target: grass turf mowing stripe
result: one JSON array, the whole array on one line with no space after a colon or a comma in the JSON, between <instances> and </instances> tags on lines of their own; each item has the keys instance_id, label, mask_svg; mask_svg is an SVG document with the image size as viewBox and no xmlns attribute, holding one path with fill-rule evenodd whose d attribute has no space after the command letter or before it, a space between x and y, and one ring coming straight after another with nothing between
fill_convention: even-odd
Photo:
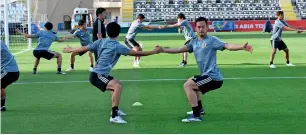
<instances>
[{"instance_id":1,"label":"grass turf mowing stripe","mask_svg":"<svg viewBox=\"0 0 306 135\"><path fill-rule=\"evenodd\" d=\"M242 77L226 78L223 79L227 80L252 80L269 79L306 79L306 75L305 77ZM52 81L48 82L23 82L13 83L18 85L29 84L53 84L70 83L80 83L89 82L87 81ZM134 80L121 80L119 81L126 82L142 82L159 81L178 81L187 80L187 78L185 79L150 79Z\"/></svg>"}]
</instances>

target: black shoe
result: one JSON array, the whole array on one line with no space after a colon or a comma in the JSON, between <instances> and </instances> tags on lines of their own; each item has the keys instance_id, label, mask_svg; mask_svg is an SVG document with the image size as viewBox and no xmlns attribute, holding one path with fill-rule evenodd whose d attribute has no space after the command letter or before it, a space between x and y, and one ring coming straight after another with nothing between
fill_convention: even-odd
<instances>
[{"instance_id":1,"label":"black shoe","mask_svg":"<svg viewBox=\"0 0 306 135\"><path fill-rule=\"evenodd\" d=\"M4 105L2 108L1 106L1 111L6 111L6 107Z\"/></svg>"},{"instance_id":2,"label":"black shoe","mask_svg":"<svg viewBox=\"0 0 306 135\"><path fill-rule=\"evenodd\" d=\"M33 74L37 74L37 71L33 71Z\"/></svg>"}]
</instances>

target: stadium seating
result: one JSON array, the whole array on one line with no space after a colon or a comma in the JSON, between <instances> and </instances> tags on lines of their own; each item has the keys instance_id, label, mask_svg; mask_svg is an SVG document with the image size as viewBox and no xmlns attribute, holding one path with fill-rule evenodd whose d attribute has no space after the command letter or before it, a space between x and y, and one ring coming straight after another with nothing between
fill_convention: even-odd
<instances>
[{"instance_id":1,"label":"stadium seating","mask_svg":"<svg viewBox=\"0 0 306 135\"><path fill-rule=\"evenodd\" d=\"M306 0L296 0L296 6L299 12L302 19L306 19Z\"/></svg>"},{"instance_id":2,"label":"stadium seating","mask_svg":"<svg viewBox=\"0 0 306 135\"><path fill-rule=\"evenodd\" d=\"M149 2L145 0L136 0L134 4L135 5L134 12L136 15L141 13L145 15L147 19L154 21L155 20L169 20L176 19L177 14L183 12L186 16L187 19L192 20L200 16L203 16L211 20L254 20L271 19L275 19L275 12L281 9L279 4L279 0L216 0L191 0L185 1L181 0L181 1L176 0L172 1L166 0L152 0ZM306 0L299 0L304 1Z\"/></svg>"},{"instance_id":3,"label":"stadium seating","mask_svg":"<svg viewBox=\"0 0 306 135\"><path fill-rule=\"evenodd\" d=\"M27 20L27 10L25 6L26 5L15 3L10 3L8 6L8 11L9 15L8 20L9 18L8 22L13 23L19 23L23 21ZM4 9L2 4L1 7L2 5L1 10L1 18L4 18Z\"/></svg>"}]
</instances>

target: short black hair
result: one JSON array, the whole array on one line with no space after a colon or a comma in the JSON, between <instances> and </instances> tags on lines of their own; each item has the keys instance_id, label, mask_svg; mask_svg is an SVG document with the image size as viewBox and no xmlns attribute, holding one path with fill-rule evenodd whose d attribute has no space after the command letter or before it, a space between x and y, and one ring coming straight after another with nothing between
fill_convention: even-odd
<instances>
[{"instance_id":1,"label":"short black hair","mask_svg":"<svg viewBox=\"0 0 306 135\"><path fill-rule=\"evenodd\" d=\"M108 24L106 28L107 32L107 35L112 38L118 37L120 33L121 29L121 27L118 23L114 22L112 22Z\"/></svg>"},{"instance_id":2,"label":"short black hair","mask_svg":"<svg viewBox=\"0 0 306 135\"><path fill-rule=\"evenodd\" d=\"M284 12L282 11L277 11L276 15L278 16L283 15L284 15Z\"/></svg>"},{"instance_id":3,"label":"short black hair","mask_svg":"<svg viewBox=\"0 0 306 135\"><path fill-rule=\"evenodd\" d=\"M185 15L183 13L179 13L177 17L178 18L182 19L186 19Z\"/></svg>"},{"instance_id":4,"label":"short black hair","mask_svg":"<svg viewBox=\"0 0 306 135\"><path fill-rule=\"evenodd\" d=\"M101 14L107 10L104 8L100 8L102 7L96 9L96 15L98 18L99 14Z\"/></svg>"},{"instance_id":5,"label":"short black hair","mask_svg":"<svg viewBox=\"0 0 306 135\"><path fill-rule=\"evenodd\" d=\"M52 30L53 28L53 24L51 22L47 22L44 26L47 30Z\"/></svg>"},{"instance_id":6,"label":"short black hair","mask_svg":"<svg viewBox=\"0 0 306 135\"><path fill-rule=\"evenodd\" d=\"M84 26L82 25L86 24L85 20L79 20L78 23L79 26Z\"/></svg>"},{"instance_id":7,"label":"short black hair","mask_svg":"<svg viewBox=\"0 0 306 135\"><path fill-rule=\"evenodd\" d=\"M206 25L208 24L208 20L204 17L200 17L196 19L195 22L197 25L197 22L205 21Z\"/></svg>"},{"instance_id":8,"label":"short black hair","mask_svg":"<svg viewBox=\"0 0 306 135\"><path fill-rule=\"evenodd\" d=\"M137 17L137 19L145 19L145 16L143 14L139 14Z\"/></svg>"}]
</instances>

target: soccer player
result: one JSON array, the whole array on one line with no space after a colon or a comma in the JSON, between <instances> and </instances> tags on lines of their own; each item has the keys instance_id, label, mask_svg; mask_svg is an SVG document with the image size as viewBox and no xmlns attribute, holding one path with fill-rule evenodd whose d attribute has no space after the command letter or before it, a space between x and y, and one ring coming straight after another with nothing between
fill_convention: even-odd
<instances>
[{"instance_id":1,"label":"soccer player","mask_svg":"<svg viewBox=\"0 0 306 135\"><path fill-rule=\"evenodd\" d=\"M179 13L181 14L178 14L177 18L178 22L176 24L172 25L168 25L161 27L164 28L172 28L176 27L181 28L184 34L185 39L188 43L192 38L196 37L194 33L193 29L191 25L188 21L183 13ZM188 64L187 63L188 53L183 53L183 59L181 63L180 62L179 66L184 67Z\"/></svg>"},{"instance_id":2,"label":"soccer player","mask_svg":"<svg viewBox=\"0 0 306 135\"><path fill-rule=\"evenodd\" d=\"M89 80L91 84L99 89L103 92L107 90L111 91L112 97L112 109L111 113L110 122L115 123L128 123L122 119L121 115L127 115L123 111L119 110L119 105L120 97L122 90L122 86L120 81L111 76L110 77L110 72L115 65L118 61L121 55L140 56L146 56L155 54L160 52L160 48L156 48L152 51L135 51L126 47L122 45L117 41L117 36L118 38L121 29L120 25L114 22L112 22L107 25L107 33L110 38L101 39L96 41L90 45L79 48L71 49L73 48L64 48L63 52L72 52L76 53L88 51L98 51L98 58L96 66L90 75Z\"/></svg>"},{"instance_id":3,"label":"soccer player","mask_svg":"<svg viewBox=\"0 0 306 135\"><path fill-rule=\"evenodd\" d=\"M289 50L284 42L283 43L282 36L283 28L288 29L286 30L291 30L296 31L299 33L303 32L302 31L298 29L296 29L288 25L284 20L284 13L283 11L279 11L276 13L277 19L275 22L273 30L271 39L271 43L272 51L270 57L270 63L269 67L272 68L276 68L276 67L273 62L276 53L276 49L278 49L280 52L281 50L285 52L286 64L288 66L296 66L292 64L289 59Z\"/></svg>"},{"instance_id":4,"label":"soccer player","mask_svg":"<svg viewBox=\"0 0 306 135\"><path fill-rule=\"evenodd\" d=\"M19 76L19 71L18 66L14 57L11 53L6 45L0 40L1 48L1 111L6 111L5 103L6 99L6 90L5 90L9 85L18 80Z\"/></svg>"},{"instance_id":5,"label":"soccer player","mask_svg":"<svg viewBox=\"0 0 306 135\"><path fill-rule=\"evenodd\" d=\"M37 34L29 35L24 33L19 30L15 30L18 31L16 32L26 37L27 38L38 38L38 44L36 48L34 49L33 54L35 58L36 58L35 63L33 70L33 74L37 74L37 68L39 64L40 60L40 58L44 58L48 60L51 60L52 58L56 58L58 67L57 68L57 74L65 74L65 73L61 71L62 59L62 55L59 53L54 51L50 51L49 49L52 44L53 41L62 42L66 39L65 38L61 39L60 39L52 32L53 26L54 25L50 22L48 22L44 25L45 29L44 27L45 30L42 30L36 33Z\"/></svg>"},{"instance_id":6,"label":"soccer player","mask_svg":"<svg viewBox=\"0 0 306 135\"><path fill-rule=\"evenodd\" d=\"M104 8L97 8L96 11L96 15L97 19L95 21L93 25L92 37L92 41L94 42L99 39L106 38L106 34L104 22L106 17L106 9ZM97 56L98 56L97 52L93 52L95 56L95 61L97 61Z\"/></svg>"},{"instance_id":7,"label":"soccer player","mask_svg":"<svg viewBox=\"0 0 306 135\"><path fill-rule=\"evenodd\" d=\"M80 39L81 46L85 46L91 43L90 35L86 28L86 21L82 20L81 19L78 23L79 29L76 30L72 36L66 37L66 39L68 39L76 37ZM69 68L65 71L72 71L76 70L74 68L75 56L77 55L81 56L87 52L81 52L79 53L71 53L71 57L70 60L71 64L70 68ZM93 57L91 52L88 52L88 55L90 59L90 65L91 63L89 71L92 71L93 69Z\"/></svg>"},{"instance_id":8,"label":"soccer player","mask_svg":"<svg viewBox=\"0 0 306 135\"><path fill-rule=\"evenodd\" d=\"M239 45L226 43L222 41L216 37L207 35L208 28L207 19L202 17L200 17L195 20L196 25L196 29L198 37L194 38L188 42L183 47L179 48L162 48L162 52L171 54L187 52L194 53L201 75L191 77L185 82L184 87L185 92L188 98L190 104L192 108L191 116L187 118L182 120L182 122L197 122L202 120L200 114L204 112L201 101L200 93L204 94L212 90L218 89L222 86L223 82L223 77L216 63L217 51L220 50L222 51L226 49L227 50L234 51L243 50L251 52L253 47L247 44L243 45Z\"/></svg>"},{"instance_id":9,"label":"soccer player","mask_svg":"<svg viewBox=\"0 0 306 135\"><path fill-rule=\"evenodd\" d=\"M142 47L141 46L135 39L136 36L138 32L142 29L150 30L154 29L161 28L160 26L153 26L147 25L147 26L141 23L144 21L145 17L143 14L139 14L137 17L137 19L133 21L127 33L125 40L125 44L130 48L136 51L142 51ZM133 66L135 67L139 67L140 65L140 57L138 56L136 56L134 60L134 62Z\"/></svg>"}]
</instances>

